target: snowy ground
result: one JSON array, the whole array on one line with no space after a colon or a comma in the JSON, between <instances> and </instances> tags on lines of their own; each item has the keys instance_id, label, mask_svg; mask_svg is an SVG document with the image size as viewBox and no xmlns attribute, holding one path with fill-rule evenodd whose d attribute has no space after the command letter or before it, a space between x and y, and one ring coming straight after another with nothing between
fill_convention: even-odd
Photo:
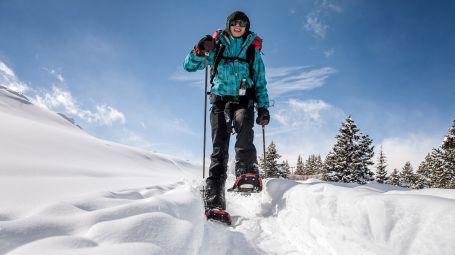
<instances>
[{"instance_id":1,"label":"snowy ground","mask_svg":"<svg viewBox=\"0 0 455 255\"><path fill-rule=\"evenodd\" d=\"M57 114L35 106L25 98L0 87L0 254L172 254L413 254L455 254L455 192L451 190L431 189L412 191L379 184L355 185L327 183L316 180L297 182L282 180L266 180L264 192L249 196L227 193L228 209L233 216L233 226L227 227L204 219L200 194L200 167L169 156L156 154L93 138Z\"/></svg>"}]
</instances>

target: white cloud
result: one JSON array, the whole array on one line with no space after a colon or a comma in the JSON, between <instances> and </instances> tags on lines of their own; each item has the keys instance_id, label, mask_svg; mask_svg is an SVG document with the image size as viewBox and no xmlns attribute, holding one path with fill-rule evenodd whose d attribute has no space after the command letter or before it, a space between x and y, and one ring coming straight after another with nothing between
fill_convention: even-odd
<instances>
[{"instance_id":1,"label":"white cloud","mask_svg":"<svg viewBox=\"0 0 455 255\"><path fill-rule=\"evenodd\" d=\"M330 14L332 12L340 13L343 9L332 0L323 0L321 1L316 1L314 9L307 15L305 20L304 27L307 30L313 33L315 37L323 39L327 36L327 32L330 27L327 23L327 18Z\"/></svg>"},{"instance_id":2,"label":"white cloud","mask_svg":"<svg viewBox=\"0 0 455 255\"><path fill-rule=\"evenodd\" d=\"M328 30L329 26L323 23L317 15L316 13L313 13L308 16L307 17L305 25L305 29L306 29L312 32L318 37L323 39L324 37L325 39L327 28Z\"/></svg>"},{"instance_id":3,"label":"white cloud","mask_svg":"<svg viewBox=\"0 0 455 255\"><path fill-rule=\"evenodd\" d=\"M335 51L332 47L331 49L324 51L324 55L327 57L328 57L332 56L335 52Z\"/></svg>"},{"instance_id":4,"label":"white cloud","mask_svg":"<svg viewBox=\"0 0 455 255\"><path fill-rule=\"evenodd\" d=\"M308 100L290 99L285 102L278 102L275 108L270 108L272 117L271 126L267 126L266 135L267 139L266 143L270 143L273 139L283 157L282 159L288 159L291 165L294 165L298 155L302 155L305 158L312 154L320 154L323 158L331 148L334 142L337 131L342 120L346 115L342 110L322 100L312 99ZM263 136L259 131L258 136Z\"/></svg>"},{"instance_id":5,"label":"white cloud","mask_svg":"<svg viewBox=\"0 0 455 255\"><path fill-rule=\"evenodd\" d=\"M32 101L37 104L51 110L58 111L62 110L66 113L77 116L83 120L89 123L95 123L101 125L107 125L109 126L117 122L124 124L125 120L124 114L119 111L111 106L103 105L95 105L95 111L93 111L82 109L78 106L76 101L71 94L71 93L55 86L54 85L51 92L45 91L40 94L35 95Z\"/></svg>"},{"instance_id":6,"label":"white cloud","mask_svg":"<svg viewBox=\"0 0 455 255\"><path fill-rule=\"evenodd\" d=\"M321 4L321 8L327 9L338 13L342 12L342 10L341 6L340 6L335 3L337 1L329 0L323 0Z\"/></svg>"},{"instance_id":7,"label":"white cloud","mask_svg":"<svg viewBox=\"0 0 455 255\"><path fill-rule=\"evenodd\" d=\"M64 82L65 80L62 74L53 69L43 68L43 69L53 76L58 80L61 82Z\"/></svg>"},{"instance_id":8,"label":"white cloud","mask_svg":"<svg viewBox=\"0 0 455 255\"><path fill-rule=\"evenodd\" d=\"M316 69L307 70L307 67L288 67L286 68L269 68L267 76L268 83L267 87L270 95L272 96L276 96L290 92L303 91L307 90L311 90L315 88L323 86L330 75L337 72L337 70L333 68L329 67L325 67Z\"/></svg>"},{"instance_id":9,"label":"white cloud","mask_svg":"<svg viewBox=\"0 0 455 255\"><path fill-rule=\"evenodd\" d=\"M113 107L106 105L95 105L95 110L93 111L80 108L70 92L62 89L54 85L52 91L42 90L38 92L32 89L17 78L13 70L0 60L0 85L20 93L26 93L33 103L54 111L60 111L66 114L76 116L89 123L95 123L101 125L111 125L117 122L123 124L125 123L125 115ZM43 68L48 72L56 77L61 82L65 81L62 75L57 72L58 71Z\"/></svg>"},{"instance_id":10,"label":"white cloud","mask_svg":"<svg viewBox=\"0 0 455 255\"><path fill-rule=\"evenodd\" d=\"M338 111L336 108L322 100L305 100L291 99L283 105L279 106L277 110L272 116L275 119L283 126L288 128L293 127L301 126L316 125L321 124L323 120L322 116L324 112L328 112L332 111L334 112Z\"/></svg>"},{"instance_id":11,"label":"white cloud","mask_svg":"<svg viewBox=\"0 0 455 255\"><path fill-rule=\"evenodd\" d=\"M109 125L109 126L116 122L118 122L124 124L125 122L125 117L123 113L114 108L110 106L104 105L97 105L96 108L96 112L93 113L89 111L88 110L86 118L90 121L88 122L93 122L98 123L104 125Z\"/></svg>"},{"instance_id":12,"label":"white cloud","mask_svg":"<svg viewBox=\"0 0 455 255\"><path fill-rule=\"evenodd\" d=\"M29 87L24 83L19 80L16 76L13 70L8 67L4 62L0 61L0 86L3 86L9 89L23 94L29 90Z\"/></svg>"},{"instance_id":13,"label":"white cloud","mask_svg":"<svg viewBox=\"0 0 455 255\"><path fill-rule=\"evenodd\" d=\"M410 161L414 169L417 170L418 166L424 159L427 154L431 152L432 149L438 147L441 142L441 137L432 137L428 135L420 134L410 134L405 137L395 137L385 138L382 142L383 149L384 153L387 158L388 165L388 169L389 173L395 168L401 170L404 165L407 161ZM379 145L377 148L381 147Z\"/></svg>"}]
</instances>

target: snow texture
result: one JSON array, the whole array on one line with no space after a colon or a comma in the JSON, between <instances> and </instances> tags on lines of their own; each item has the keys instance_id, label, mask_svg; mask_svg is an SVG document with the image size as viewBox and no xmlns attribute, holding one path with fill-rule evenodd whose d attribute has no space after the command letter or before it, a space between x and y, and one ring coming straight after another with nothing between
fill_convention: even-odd
<instances>
[{"instance_id":1,"label":"snow texture","mask_svg":"<svg viewBox=\"0 0 455 255\"><path fill-rule=\"evenodd\" d=\"M2 87L0 95L0 254L16 255L25 254L63 255L108 254L202 254L426 254L455 254L455 194L454 190L434 189L410 190L383 184L371 183L366 185L330 183L313 179L303 182L275 179L265 180L264 192L248 196L227 192L227 206L233 217L233 227L228 227L205 219L200 191L202 181L199 167L170 156L147 152L92 137L62 116L31 104L26 97Z\"/></svg>"}]
</instances>

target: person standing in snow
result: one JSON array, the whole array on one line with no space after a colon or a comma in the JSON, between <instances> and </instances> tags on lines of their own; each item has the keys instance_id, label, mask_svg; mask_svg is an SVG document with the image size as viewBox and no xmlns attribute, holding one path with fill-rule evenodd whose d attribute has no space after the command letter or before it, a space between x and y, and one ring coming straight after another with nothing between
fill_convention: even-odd
<instances>
[{"instance_id":1,"label":"person standing in snow","mask_svg":"<svg viewBox=\"0 0 455 255\"><path fill-rule=\"evenodd\" d=\"M184 70L192 72L206 68L206 57L211 68L211 81L212 85L210 98L211 108L210 119L212 134L213 153L211 155L211 163L209 169L209 176L206 180L206 191L205 195L206 209L217 208L225 210L225 182L227 175L228 154L230 137L233 127L236 134L235 153L235 173L237 177L247 173L251 173L259 177L256 148L253 143L254 135L253 129L254 125L254 104L256 103L258 111L257 124L264 126L269 124L270 118L268 109L269 105L269 100L266 86L265 69L260 52L260 48L249 46L261 44L262 40L254 33L250 31L250 21L246 14L237 10L228 16L225 30L215 32L214 36L207 35L203 37L185 59L184 64ZM249 61L247 55L251 55L248 51L253 53L254 61ZM223 45L224 49L220 51L220 45ZM246 50L250 48L254 50Z\"/></svg>"}]
</instances>

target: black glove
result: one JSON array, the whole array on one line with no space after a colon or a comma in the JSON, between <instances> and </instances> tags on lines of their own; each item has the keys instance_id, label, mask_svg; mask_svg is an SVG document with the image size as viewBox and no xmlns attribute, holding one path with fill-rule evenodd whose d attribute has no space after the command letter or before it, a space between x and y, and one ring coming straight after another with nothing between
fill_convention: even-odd
<instances>
[{"instance_id":1,"label":"black glove","mask_svg":"<svg viewBox=\"0 0 455 255\"><path fill-rule=\"evenodd\" d=\"M258 111L258 117L256 119L256 123L259 125L263 126L268 125L270 120L270 116L269 112L267 108L259 108Z\"/></svg>"},{"instance_id":2,"label":"black glove","mask_svg":"<svg viewBox=\"0 0 455 255\"><path fill-rule=\"evenodd\" d=\"M207 35L200 39L200 40L194 49L194 54L196 54L198 56L204 56L205 54L205 52L210 52L215 46L214 38L210 35Z\"/></svg>"}]
</instances>

